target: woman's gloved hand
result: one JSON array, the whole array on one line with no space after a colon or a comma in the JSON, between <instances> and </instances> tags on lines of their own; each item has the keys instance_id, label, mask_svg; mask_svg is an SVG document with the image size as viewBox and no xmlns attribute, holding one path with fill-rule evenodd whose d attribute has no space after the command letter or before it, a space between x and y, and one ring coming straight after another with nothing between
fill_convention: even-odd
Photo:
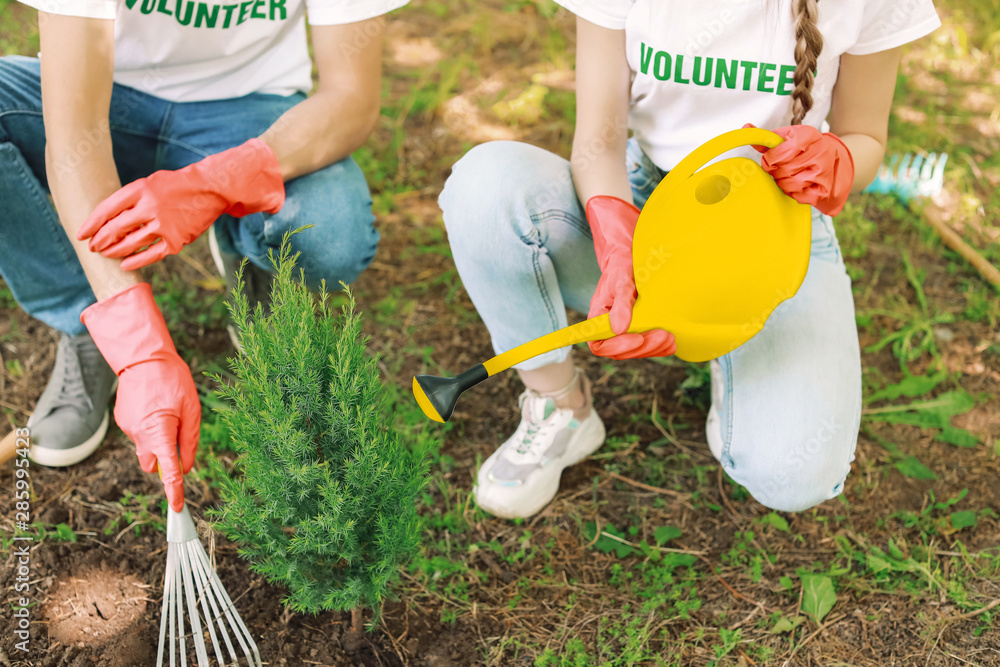
<instances>
[{"instance_id":1,"label":"woman's gloved hand","mask_svg":"<svg viewBox=\"0 0 1000 667\"><path fill-rule=\"evenodd\" d=\"M162 170L126 185L97 206L79 230L78 240L90 239L89 249L110 258L124 258L120 267L126 271L133 271L158 261L169 254L175 254L209 228L220 215L228 214L239 217L258 212L276 213L284 203L285 191L279 163L272 149L262 140L254 138L239 146L205 158L179 170Z\"/></svg>"},{"instance_id":2,"label":"woman's gloved hand","mask_svg":"<svg viewBox=\"0 0 1000 667\"><path fill-rule=\"evenodd\" d=\"M586 215L593 234L596 256L602 273L591 302L588 317L592 318L608 313L615 336L609 339L588 342L590 349L596 355L616 359L637 358L672 355L676 348L673 334L659 328L642 333L627 333L632 317L632 309L637 297L632 260L632 246L635 228L640 212L633 204L612 196L598 195L587 201Z\"/></svg>"},{"instance_id":3,"label":"woman's gloved hand","mask_svg":"<svg viewBox=\"0 0 1000 667\"><path fill-rule=\"evenodd\" d=\"M81 317L99 350L120 379L114 414L117 425L134 441L141 468L147 472L155 472L159 468L169 505L175 511L182 511L184 503L183 477L193 466L199 439L201 411L199 397L189 368L176 352L162 315L154 300L149 283L139 283L85 309Z\"/></svg>"},{"instance_id":4,"label":"woman's gloved hand","mask_svg":"<svg viewBox=\"0 0 1000 667\"><path fill-rule=\"evenodd\" d=\"M761 165L783 191L798 202L811 205L823 213L834 216L840 213L846 202L854 182L854 164L850 151L840 138L831 133L821 133L816 128L806 125L793 125L772 130L785 140L774 148L755 146L762 154ZM744 127L756 127L748 122Z\"/></svg>"}]
</instances>

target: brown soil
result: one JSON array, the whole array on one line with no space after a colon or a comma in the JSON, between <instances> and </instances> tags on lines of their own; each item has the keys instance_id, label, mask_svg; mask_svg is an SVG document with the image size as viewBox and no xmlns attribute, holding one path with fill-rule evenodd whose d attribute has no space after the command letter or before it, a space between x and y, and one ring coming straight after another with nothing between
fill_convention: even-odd
<instances>
[{"instance_id":1,"label":"brown soil","mask_svg":"<svg viewBox=\"0 0 1000 667\"><path fill-rule=\"evenodd\" d=\"M63 644L76 644L78 648L100 645L115 637L143 616L147 608L146 586L133 575L102 569L89 569L56 579L43 613L43 621L47 623L50 638Z\"/></svg>"}]
</instances>

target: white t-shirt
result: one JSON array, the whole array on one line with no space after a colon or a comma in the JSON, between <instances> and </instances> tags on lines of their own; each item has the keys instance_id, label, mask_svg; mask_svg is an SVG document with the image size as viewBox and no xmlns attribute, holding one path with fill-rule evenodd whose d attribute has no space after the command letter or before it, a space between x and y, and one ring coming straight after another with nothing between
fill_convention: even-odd
<instances>
[{"instance_id":1,"label":"white t-shirt","mask_svg":"<svg viewBox=\"0 0 1000 667\"><path fill-rule=\"evenodd\" d=\"M312 66L307 47L305 27L306 12L311 25L347 24L379 16L406 4L409 0L20 0L25 4L48 13L115 20L115 82L170 100L180 102L233 98L257 92L283 95L310 91ZM373 38L360 28L348 47L359 48Z\"/></svg>"},{"instance_id":2,"label":"white t-shirt","mask_svg":"<svg viewBox=\"0 0 1000 667\"><path fill-rule=\"evenodd\" d=\"M795 35L791 0L555 0L588 22L613 30L625 30L627 57L632 73L629 125L644 152L660 167L668 170L693 149L722 132L739 128L748 122L765 129L786 126L791 123ZM820 128L828 114L842 54L865 55L894 48L928 34L941 25L931 0L820 0L818 25L824 41L812 90L813 106L802 122ZM757 154L750 148L726 154L753 157Z\"/></svg>"}]
</instances>

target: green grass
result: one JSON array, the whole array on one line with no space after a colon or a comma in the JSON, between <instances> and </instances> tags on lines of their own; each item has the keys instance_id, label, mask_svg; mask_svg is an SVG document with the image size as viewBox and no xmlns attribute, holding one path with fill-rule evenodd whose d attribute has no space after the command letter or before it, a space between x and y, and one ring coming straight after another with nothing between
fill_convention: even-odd
<instances>
[{"instance_id":1,"label":"green grass","mask_svg":"<svg viewBox=\"0 0 1000 667\"><path fill-rule=\"evenodd\" d=\"M10 534L0 534L0 553L6 557L19 543L23 545L24 541L15 539L26 537L30 538L30 547L33 548L46 542L59 542L76 543L83 531L76 531L66 523L53 524L41 522L32 522L27 530L16 529Z\"/></svg>"},{"instance_id":2,"label":"green grass","mask_svg":"<svg viewBox=\"0 0 1000 667\"><path fill-rule=\"evenodd\" d=\"M15 0L0 0L0 54L12 54L33 55L38 53L40 47L34 10L20 4Z\"/></svg>"},{"instance_id":3,"label":"green grass","mask_svg":"<svg viewBox=\"0 0 1000 667\"><path fill-rule=\"evenodd\" d=\"M104 527L104 534L108 536L116 536L125 531L132 530L137 538L145 528L155 533L163 533L166 529L166 522L167 504L165 498L158 496L150 496L139 494L126 490L121 498L115 502L115 512Z\"/></svg>"}]
</instances>

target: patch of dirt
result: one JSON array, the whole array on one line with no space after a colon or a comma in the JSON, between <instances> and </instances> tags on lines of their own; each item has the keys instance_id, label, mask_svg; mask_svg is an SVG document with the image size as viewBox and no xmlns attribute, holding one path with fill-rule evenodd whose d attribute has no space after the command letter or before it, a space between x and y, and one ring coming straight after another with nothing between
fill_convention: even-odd
<instances>
[{"instance_id":1,"label":"patch of dirt","mask_svg":"<svg viewBox=\"0 0 1000 667\"><path fill-rule=\"evenodd\" d=\"M116 637L144 615L147 605L147 587L138 579L132 575L105 569L90 569L56 579L43 613L44 622L48 624L49 638L64 644L76 644L80 649L87 645L100 645Z\"/></svg>"}]
</instances>

